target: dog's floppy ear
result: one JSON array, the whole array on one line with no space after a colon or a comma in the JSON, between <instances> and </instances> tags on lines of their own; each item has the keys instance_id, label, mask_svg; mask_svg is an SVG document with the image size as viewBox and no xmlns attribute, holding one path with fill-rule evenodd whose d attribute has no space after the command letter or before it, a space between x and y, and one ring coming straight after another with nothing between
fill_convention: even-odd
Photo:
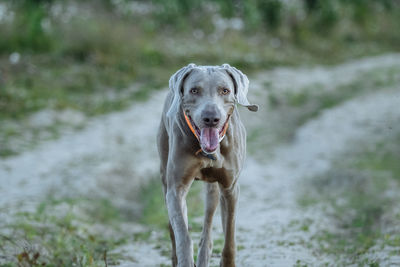
<instances>
[{"instance_id":1,"label":"dog's floppy ear","mask_svg":"<svg viewBox=\"0 0 400 267\"><path fill-rule=\"evenodd\" d=\"M182 94L181 90L185 79L190 73L196 65L192 63L182 68L172 75L169 81L169 87L170 89L173 93L174 94L172 103L167 113L167 117L177 113L179 107Z\"/></svg>"},{"instance_id":2,"label":"dog's floppy ear","mask_svg":"<svg viewBox=\"0 0 400 267\"><path fill-rule=\"evenodd\" d=\"M234 67L233 67L228 64L224 64L223 63L222 68L226 70L228 74L232 79L235 87L235 96L238 103L239 104L246 107L251 111L255 112L258 111L258 105L252 104L250 104L247 98L247 96L249 85L249 81L246 75L244 74L239 70Z\"/></svg>"}]
</instances>

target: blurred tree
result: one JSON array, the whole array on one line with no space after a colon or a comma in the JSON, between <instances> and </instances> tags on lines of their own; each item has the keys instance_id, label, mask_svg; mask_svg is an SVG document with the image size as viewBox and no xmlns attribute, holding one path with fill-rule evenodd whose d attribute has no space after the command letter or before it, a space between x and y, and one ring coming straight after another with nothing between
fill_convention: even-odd
<instances>
[{"instance_id":1,"label":"blurred tree","mask_svg":"<svg viewBox=\"0 0 400 267\"><path fill-rule=\"evenodd\" d=\"M258 30L257 29L262 21L261 13L259 11L259 7L258 9L257 2L259 0L251 0L247 1L244 1L243 6L244 11L243 13L243 17L247 25L247 28L254 30Z\"/></svg>"},{"instance_id":2,"label":"blurred tree","mask_svg":"<svg viewBox=\"0 0 400 267\"><path fill-rule=\"evenodd\" d=\"M278 0L259 0L257 4L258 9L262 16L263 21L267 26L268 28L276 30L275 29L280 25L282 18L282 14L283 6L282 1Z\"/></svg>"},{"instance_id":3,"label":"blurred tree","mask_svg":"<svg viewBox=\"0 0 400 267\"><path fill-rule=\"evenodd\" d=\"M232 17L240 15L243 11L247 2L255 2L251 0L247 1L235 0L215 0L211 2L217 3L218 7L219 5L220 14L225 17Z\"/></svg>"},{"instance_id":4,"label":"blurred tree","mask_svg":"<svg viewBox=\"0 0 400 267\"><path fill-rule=\"evenodd\" d=\"M46 18L48 18L49 7L53 0L19 0L15 1L10 1L11 7L16 10L13 24L3 34L4 42L0 42L0 48L3 52L24 51L28 50L31 51L46 51L51 49L53 41L43 28L43 23Z\"/></svg>"},{"instance_id":5,"label":"blurred tree","mask_svg":"<svg viewBox=\"0 0 400 267\"><path fill-rule=\"evenodd\" d=\"M159 20L164 23L167 23L167 25L173 25L182 24L182 20L184 20L191 16L195 11L200 13L201 3L203 1L197 0L192 1L188 0L153 0L152 3L159 7L157 14Z\"/></svg>"},{"instance_id":6,"label":"blurred tree","mask_svg":"<svg viewBox=\"0 0 400 267\"><path fill-rule=\"evenodd\" d=\"M339 18L339 12L337 8L337 1L312 0L304 0L304 4L307 14L308 18L313 22L313 27L317 32L322 33L327 33L334 27L337 22Z\"/></svg>"}]
</instances>

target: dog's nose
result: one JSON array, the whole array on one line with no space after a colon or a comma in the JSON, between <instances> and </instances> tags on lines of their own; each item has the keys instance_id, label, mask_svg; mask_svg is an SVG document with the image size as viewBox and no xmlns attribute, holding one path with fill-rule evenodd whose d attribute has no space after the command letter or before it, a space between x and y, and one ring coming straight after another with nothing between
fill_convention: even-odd
<instances>
[{"instance_id":1,"label":"dog's nose","mask_svg":"<svg viewBox=\"0 0 400 267\"><path fill-rule=\"evenodd\" d=\"M202 119L206 127L213 127L217 126L220 120L220 116L219 112L215 109L210 109L212 110L204 110L202 113Z\"/></svg>"}]
</instances>

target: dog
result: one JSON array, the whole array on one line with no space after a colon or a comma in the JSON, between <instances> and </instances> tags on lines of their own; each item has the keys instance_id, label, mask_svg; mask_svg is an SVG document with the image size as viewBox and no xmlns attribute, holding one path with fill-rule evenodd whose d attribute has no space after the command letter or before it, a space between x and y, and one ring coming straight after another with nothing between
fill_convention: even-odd
<instances>
[{"instance_id":1,"label":"dog","mask_svg":"<svg viewBox=\"0 0 400 267\"><path fill-rule=\"evenodd\" d=\"M227 64L219 66L198 66L194 64L189 64L176 72L169 80L169 86L170 90L165 102L157 139L158 150L161 162L160 169L166 205L168 211L170 235L172 243L172 265L182 267L195 266L199 267L208 266L212 251L212 244L211 231L213 216L220 198L222 222L225 241L221 257L220 266L235 266L236 247L235 242L235 227L236 207L239 193L238 178L244 162L246 149L246 131L240 119L236 104L241 105L256 113L258 106L250 103L247 99L249 80L241 71ZM194 179L206 181L205 216L196 265L193 259L193 247L188 228L186 196Z\"/></svg>"}]
</instances>

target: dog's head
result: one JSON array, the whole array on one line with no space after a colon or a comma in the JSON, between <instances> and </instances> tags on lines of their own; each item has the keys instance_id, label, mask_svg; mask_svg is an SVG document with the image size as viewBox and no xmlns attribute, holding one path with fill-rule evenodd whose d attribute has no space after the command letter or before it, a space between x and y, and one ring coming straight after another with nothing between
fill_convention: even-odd
<instances>
[{"instance_id":1,"label":"dog's head","mask_svg":"<svg viewBox=\"0 0 400 267\"><path fill-rule=\"evenodd\" d=\"M175 73L170 80L170 88L174 93L174 99L167 115L171 116L177 112L181 108L185 112L199 139L202 150L207 153L213 153L217 148L226 129L229 118L233 111L236 102L252 111L257 111L259 106L250 104L247 99L247 95L249 83L247 76L235 68L227 64L220 66L197 66L194 64L190 64Z\"/></svg>"}]
</instances>

